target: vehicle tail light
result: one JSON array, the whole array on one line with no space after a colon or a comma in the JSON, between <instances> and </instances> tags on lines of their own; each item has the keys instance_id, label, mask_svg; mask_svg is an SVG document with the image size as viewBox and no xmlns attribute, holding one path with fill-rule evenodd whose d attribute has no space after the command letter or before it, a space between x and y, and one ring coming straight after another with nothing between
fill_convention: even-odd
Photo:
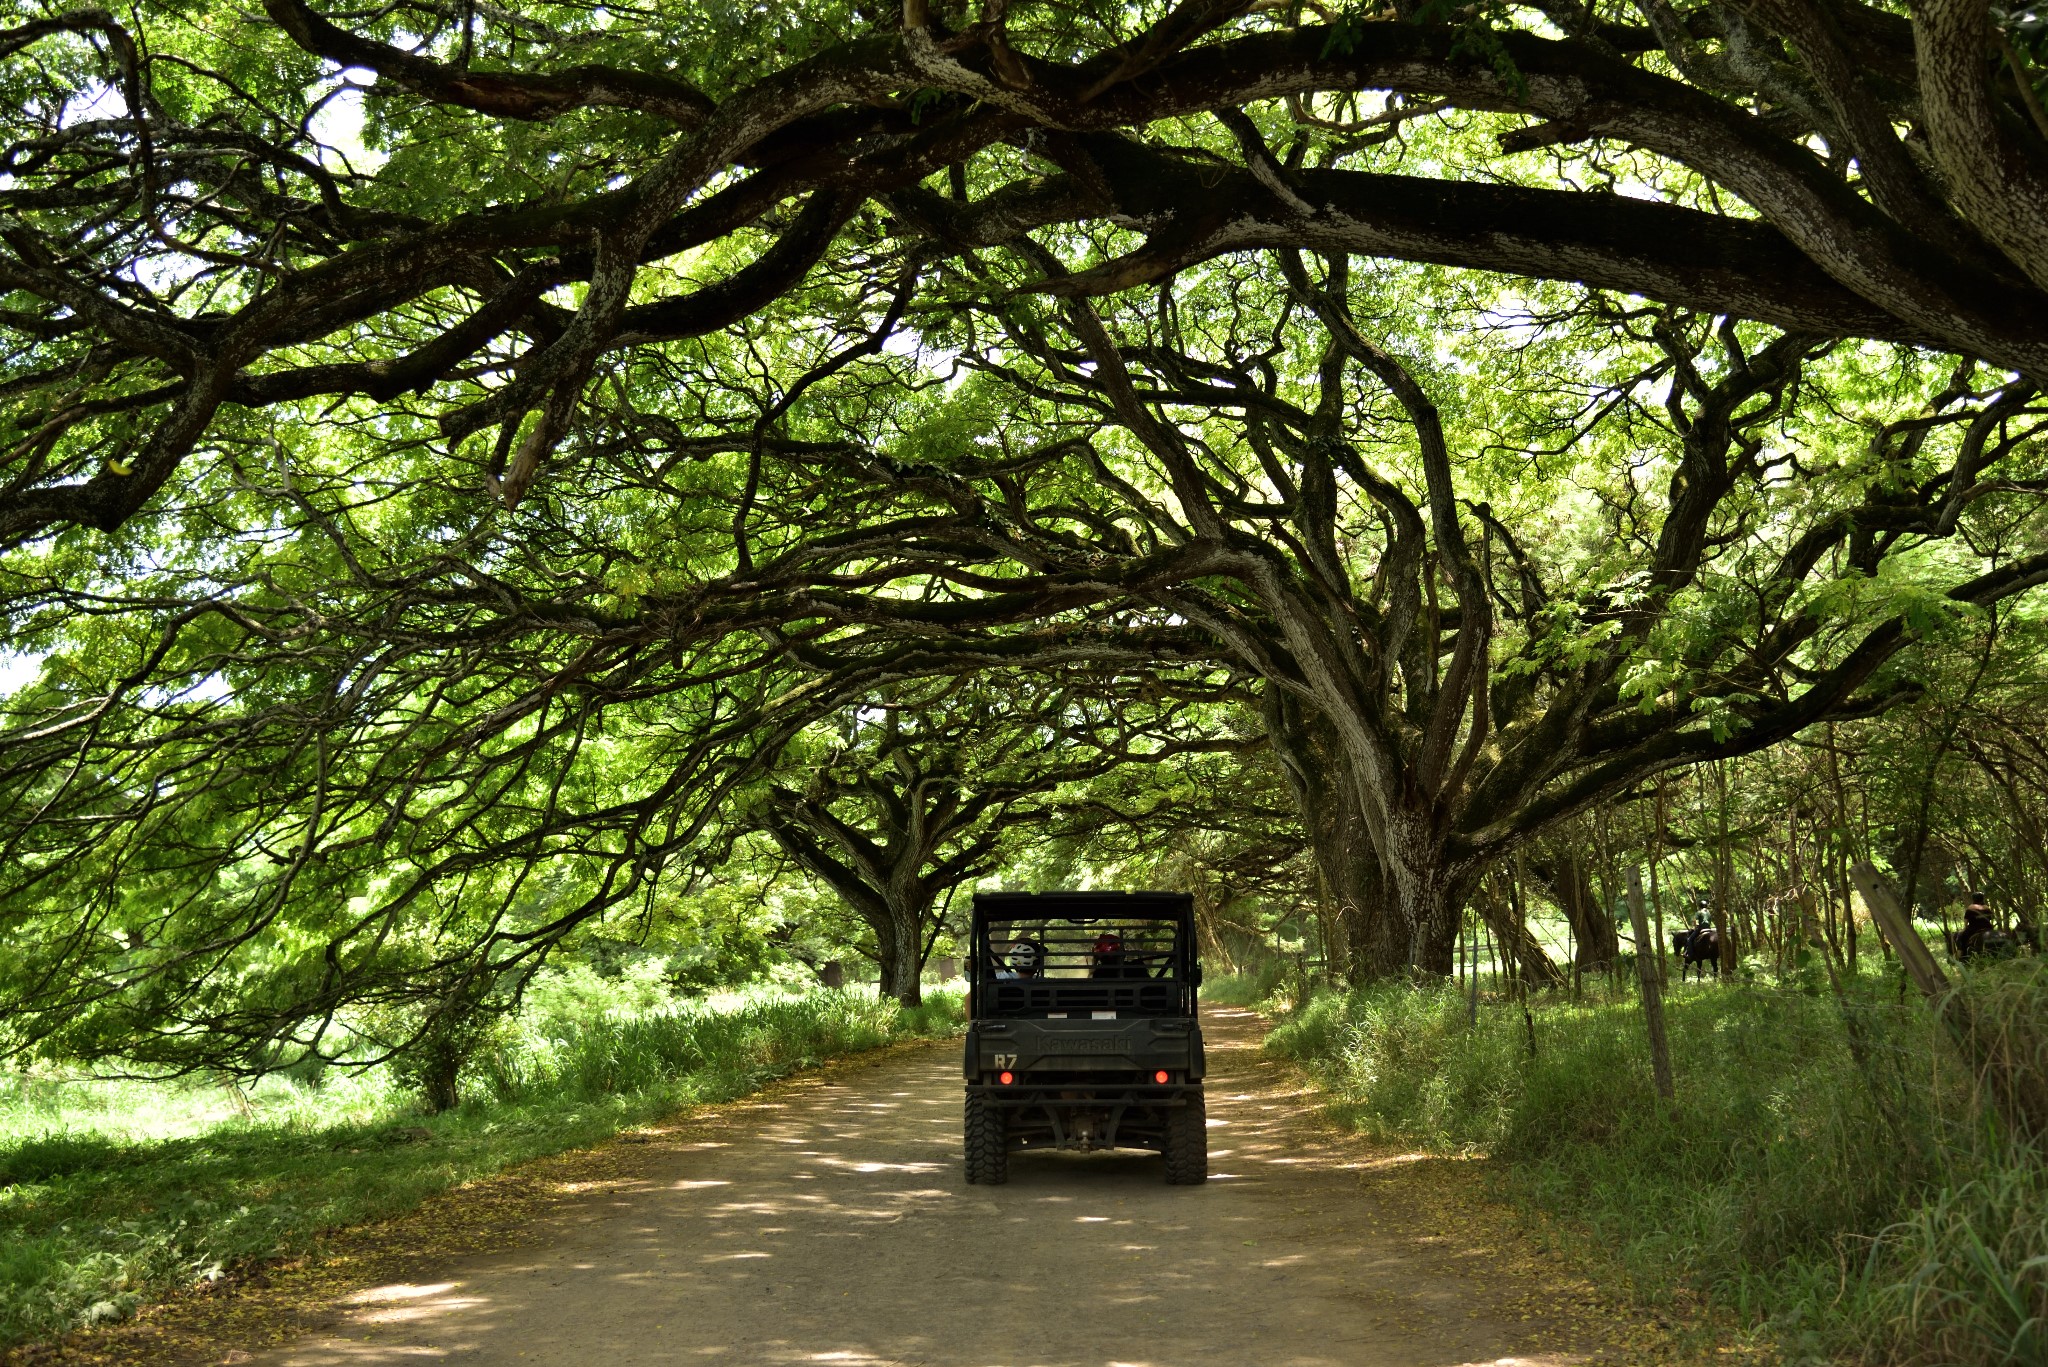
<instances>
[{"instance_id":1,"label":"vehicle tail light","mask_svg":"<svg viewBox=\"0 0 2048 1367\"><path fill-rule=\"evenodd\" d=\"M1014 1080L1013 1072L1007 1071L1001 1071L998 1076L999 1083L1003 1085L1010 1085Z\"/></svg>"},{"instance_id":2,"label":"vehicle tail light","mask_svg":"<svg viewBox=\"0 0 2048 1367\"><path fill-rule=\"evenodd\" d=\"M1155 1082L1159 1084L1165 1084L1169 1082L1170 1078L1168 1071L1164 1070L1160 1070L1155 1073Z\"/></svg>"}]
</instances>

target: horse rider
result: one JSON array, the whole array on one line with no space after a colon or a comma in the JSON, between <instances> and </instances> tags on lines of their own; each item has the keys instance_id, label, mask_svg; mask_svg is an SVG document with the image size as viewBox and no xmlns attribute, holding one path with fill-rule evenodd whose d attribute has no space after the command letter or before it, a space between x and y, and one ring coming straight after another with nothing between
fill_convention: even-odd
<instances>
[{"instance_id":1,"label":"horse rider","mask_svg":"<svg viewBox=\"0 0 2048 1367\"><path fill-rule=\"evenodd\" d=\"M1688 943L1698 940L1712 932L1713 928L1711 914L1705 906L1701 905L1696 910L1693 924L1687 936Z\"/></svg>"},{"instance_id":2,"label":"horse rider","mask_svg":"<svg viewBox=\"0 0 2048 1367\"><path fill-rule=\"evenodd\" d=\"M1995 923L1984 892L1971 892L1964 914L1964 925L1957 941L1958 956L1967 961L1982 951L1985 937L1996 933Z\"/></svg>"}]
</instances>

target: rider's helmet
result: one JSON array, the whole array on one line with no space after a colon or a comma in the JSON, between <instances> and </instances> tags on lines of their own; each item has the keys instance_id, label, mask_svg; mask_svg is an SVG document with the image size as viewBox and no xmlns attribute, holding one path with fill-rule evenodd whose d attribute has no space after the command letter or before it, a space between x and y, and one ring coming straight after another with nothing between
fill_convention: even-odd
<instances>
[{"instance_id":1,"label":"rider's helmet","mask_svg":"<svg viewBox=\"0 0 2048 1367\"><path fill-rule=\"evenodd\" d=\"M1007 951L1006 961L1010 969L1021 977L1035 977L1043 959L1043 949L1036 941L1020 940Z\"/></svg>"},{"instance_id":2,"label":"rider's helmet","mask_svg":"<svg viewBox=\"0 0 2048 1367\"><path fill-rule=\"evenodd\" d=\"M1104 932L1096 938L1092 949L1096 955L1101 956L1120 953L1123 948L1123 943L1119 934L1112 932Z\"/></svg>"}]
</instances>

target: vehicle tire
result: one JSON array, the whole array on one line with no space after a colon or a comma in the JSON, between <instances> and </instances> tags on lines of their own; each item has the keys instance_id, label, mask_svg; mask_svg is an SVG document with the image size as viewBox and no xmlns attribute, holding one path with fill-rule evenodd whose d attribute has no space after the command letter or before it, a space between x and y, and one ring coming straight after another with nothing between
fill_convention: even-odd
<instances>
[{"instance_id":1,"label":"vehicle tire","mask_svg":"<svg viewBox=\"0 0 2048 1367\"><path fill-rule=\"evenodd\" d=\"M1207 1169L1206 1117L1202 1093L1197 1090L1187 1098L1187 1105L1168 1111L1162 1150L1168 1184L1197 1185L1206 1182Z\"/></svg>"},{"instance_id":2,"label":"vehicle tire","mask_svg":"<svg viewBox=\"0 0 2048 1367\"><path fill-rule=\"evenodd\" d=\"M966 1098L964 1131L966 1181L971 1184L997 1185L1006 1183L1008 1151L1005 1118L1001 1109L989 1104L985 1098L971 1094Z\"/></svg>"}]
</instances>

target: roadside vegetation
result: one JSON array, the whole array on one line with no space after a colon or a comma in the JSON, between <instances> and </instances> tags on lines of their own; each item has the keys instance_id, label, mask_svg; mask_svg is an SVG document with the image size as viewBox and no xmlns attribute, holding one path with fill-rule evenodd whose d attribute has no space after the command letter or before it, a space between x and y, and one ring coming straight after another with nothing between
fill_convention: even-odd
<instances>
[{"instance_id":1,"label":"roadside vegetation","mask_svg":"<svg viewBox=\"0 0 2048 1367\"><path fill-rule=\"evenodd\" d=\"M246 1091L226 1081L90 1081L42 1073L0 1075L0 1349L123 1316L148 1299L273 1258L315 1250L324 1232L401 1213L432 1194L527 1159L594 1143L696 1104L727 1100L835 1056L952 1032L961 1017L958 994L938 992L913 1009L864 991L762 989L705 1002L680 1001L648 988L625 993L585 972L542 983L524 1012L504 1020L470 1060L459 1104L432 1114L414 1087L390 1067L271 1075ZM597 995L630 1000L623 1009L588 1011L589 999Z\"/></svg>"},{"instance_id":2,"label":"roadside vegetation","mask_svg":"<svg viewBox=\"0 0 2048 1367\"><path fill-rule=\"evenodd\" d=\"M1533 995L1527 1020L1516 997L1484 989L1477 1004L1454 984L1426 990L1385 983L1348 992L1325 990L1283 1012L1268 1047L1307 1066L1329 1087L1335 1114L1362 1133L1442 1151L1486 1153L1498 1189L1569 1243L1618 1269L1645 1299L1668 1302L1679 1287L1706 1296L1793 1362L2015 1364L2048 1361L2048 1166L2038 1148L2004 1134L1982 1109L1976 1083L1924 1003L1900 995L1896 970L1872 959L1835 994L1813 964L1806 973L1686 987L1666 1002L1678 1097L1667 1106L1654 1095L1643 1014L1632 993L1607 989ZM1963 987L2006 1022L2048 1019L2048 965L2035 960L1974 971ZM1848 1046L1853 1022L1865 1059ZM2048 1077L2048 1058L2026 1064Z\"/></svg>"}]
</instances>

